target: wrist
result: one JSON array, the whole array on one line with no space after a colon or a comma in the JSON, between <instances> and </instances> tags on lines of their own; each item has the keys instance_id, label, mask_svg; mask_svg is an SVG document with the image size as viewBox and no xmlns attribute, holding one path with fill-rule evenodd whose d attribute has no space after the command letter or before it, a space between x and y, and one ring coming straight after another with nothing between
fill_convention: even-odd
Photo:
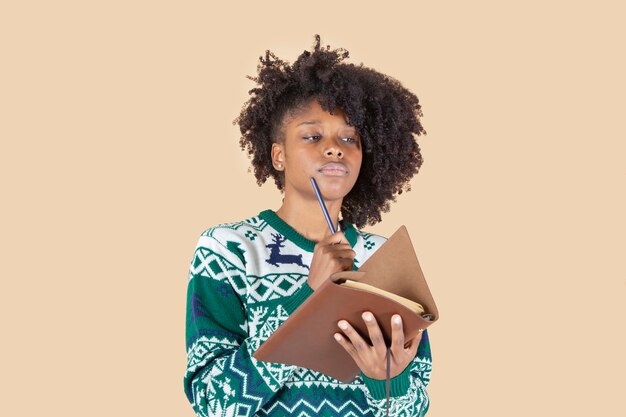
<instances>
[{"instance_id":1,"label":"wrist","mask_svg":"<svg viewBox=\"0 0 626 417\"><path fill-rule=\"evenodd\" d=\"M400 374L390 379L390 397L402 396L407 394L410 384L410 372L411 364L409 364ZM386 398L386 379L374 379L367 376L361 371L360 373L366 387L373 398L378 400Z\"/></svg>"}]
</instances>

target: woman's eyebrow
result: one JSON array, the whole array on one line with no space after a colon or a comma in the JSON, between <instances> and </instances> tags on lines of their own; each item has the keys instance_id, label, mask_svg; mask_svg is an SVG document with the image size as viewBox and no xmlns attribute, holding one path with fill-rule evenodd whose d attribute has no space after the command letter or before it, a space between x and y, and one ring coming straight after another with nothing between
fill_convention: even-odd
<instances>
[{"instance_id":1,"label":"woman's eyebrow","mask_svg":"<svg viewBox=\"0 0 626 417\"><path fill-rule=\"evenodd\" d=\"M310 121L305 121L301 123L300 123L296 126L299 126L305 124L320 124L320 121L318 120L314 120Z\"/></svg>"},{"instance_id":2,"label":"woman's eyebrow","mask_svg":"<svg viewBox=\"0 0 626 417\"><path fill-rule=\"evenodd\" d=\"M306 121L302 122L295 126L297 127L304 124L311 125L319 124L322 123L318 120L313 120L309 121ZM353 129L355 127L347 123L346 128Z\"/></svg>"}]
</instances>

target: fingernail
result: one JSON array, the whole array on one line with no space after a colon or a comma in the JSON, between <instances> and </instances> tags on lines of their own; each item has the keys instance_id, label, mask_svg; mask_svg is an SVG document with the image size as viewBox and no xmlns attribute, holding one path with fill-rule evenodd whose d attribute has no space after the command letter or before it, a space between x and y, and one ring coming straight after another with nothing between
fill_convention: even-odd
<instances>
[{"instance_id":1,"label":"fingernail","mask_svg":"<svg viewBox=\"0 0 626 417\"><path fill-rule=\"evenodd\" d=\"M364 313L363 316L364 320L367 321L371 321L372 319L372 315L369 313Z\"/></svg>"},{"instance_id":2,"label":"fingernail","mask_svg":"<svg viewBox=\"0 0 626 417\"><path fill-rule=\"evenodd\" d=\"M341 336L338 334L334 334L334 338L338 341L342 340L341 339Z\"/></svg>"},{"instance_id":3,"label":"fingernail","mask_svg":"<svg viewBox=\"0 0 626 417\"><path fill-rule=\"evenodd\" d=\"M401 324L401 317L399 316L395 316L393 320L394 320L394 323L399 324Z\"/></svg>"},{"instance_id":4,"label":"fingernail","mask_svg":"<svg viewBox=\"0 0 626 417\"><path fill-rule=\"evenodd\" d=\"M346 322L344 321L340 321L339 323L339 327L343 329L347 329L347 327L348 327Z\"/></svg>"}]
</instances>

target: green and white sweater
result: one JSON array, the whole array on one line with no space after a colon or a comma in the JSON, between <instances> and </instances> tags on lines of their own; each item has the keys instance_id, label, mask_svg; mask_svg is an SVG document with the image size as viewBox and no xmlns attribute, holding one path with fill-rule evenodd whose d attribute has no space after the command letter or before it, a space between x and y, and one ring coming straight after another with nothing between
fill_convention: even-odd
<instances>
[{"instance_id":1,"label":"green and white sweater","mask_svg":"<svg viewBox=\"0 0 626 417\"><path fill-rule=\"evenodd\" d=\"M370 379L362 373L352 382L344 383L312 370L295 366L259 361L252 356L261 343L266 340L313 291L306 281L315 243L305 238L269 209L240 222L220 224L204 231L199 238L190 267L187 291L186 326L187 367L184 376L184 392L198 416L242 417L263 416L385 416L385 380ZM390 380L390 416L423 416L430 405L426 389L430 379L431 357L428 333L424 331L416 356L404 372ZM387 238L357 230L353 225L343 223L340 227L356 253L355 270L384 243Z\"/></svg>"}]
</instances>

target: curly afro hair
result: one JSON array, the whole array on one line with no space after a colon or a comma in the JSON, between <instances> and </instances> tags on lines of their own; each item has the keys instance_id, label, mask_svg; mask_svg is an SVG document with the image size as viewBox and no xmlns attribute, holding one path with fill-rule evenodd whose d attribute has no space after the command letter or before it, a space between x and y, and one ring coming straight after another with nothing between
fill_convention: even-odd
<instances>
[{"instance_id":1,"label":"curly afro hair","mask_svg":"<svg viewBox=\"0 0 626 417\"><path fill-rule=\"evenodd\" d=\"M332 113L336 106L346 114L350 125L354 126L362 141L363 159L358 179L351 191L343 199L341 210L342 218L360 228L367 224L373 225L381 221L381 212L389 212L390 201L395 201L395 195L411 189L409 182L418 171L423 162L419 147L413 135L427 134L420 122L422 113L418 98L395 79L364 66L341 62L349 56L349 52L342 48L331 50L329 45L320 48L320 35L315 35L314 50L310 52L305 50L292 65L278 58L268 49L257 67L258 77L245 76L260 86L249 90L251 97L243 106L240 115L232 122L239 125L242 136L239 141L242 149L247 149L259 187L271 176L280 191L284 191L284 173L273 169L271 151L273 142L283 143L285 117L297 114L313 98L317 99L323 110Z\"/></svg>"}]
</instances>

